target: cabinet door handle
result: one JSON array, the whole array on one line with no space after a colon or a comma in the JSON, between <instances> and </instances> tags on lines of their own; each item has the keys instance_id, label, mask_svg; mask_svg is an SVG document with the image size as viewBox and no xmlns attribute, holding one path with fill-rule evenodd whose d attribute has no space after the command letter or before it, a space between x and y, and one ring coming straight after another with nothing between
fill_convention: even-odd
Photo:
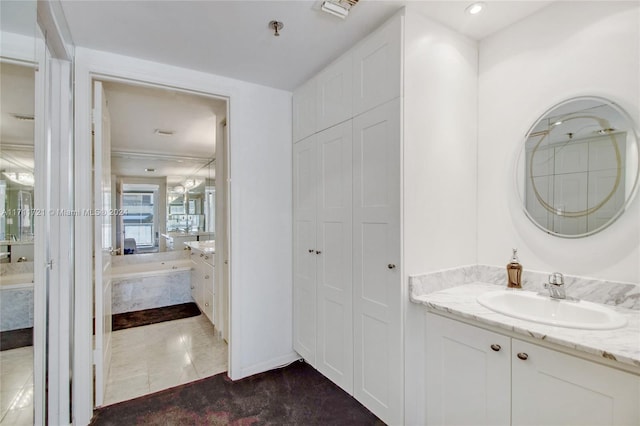
<instances>
[{"instance_id":1,"label":"cabinet door handle","mask_svg":"<svg viewBox=\"0 0 640 426\"><path fill-rule=\"evenodd\" d=\"M498 344L493 344L490 346L493 351L497 351L496 352L501 350L501 346Z\"/></svg>"},{"instance_id":2,"label":"cabinet door handle","mask_svg":"<svg viewBox=\"0 0 640 426\"><path fill-rule=\"evenodd\" d=\"M312 254L314 253L314 249L309 249L308 252Z\"/></svg>"},{"instance_id":3,"label":"cabinet door handle","mask_svg":"<svg viewBox=\"0 0 640 426\"><path fill-rule=\"evenodd\" d=\"M394 264L389 264L387 265L388 269L395 269L396 267L396 265Z\"/></svg>"},{"instance_id":4,"label":"cabinet door handle","mask_svg":"<svg viewBox=\"0 0 640 426\"><path fill-rule=\"evenodd\" d=\"M321 254L322 252L323 251L316 250L315 254L316 253L317 254Z\"/></svg>"},{"instance_id":5,"label":"cabinet door handle","mask_svg":"<svg viewBox=\"0 0 640 426\"><path fill-rule=\"evenodd\" d=\"M200 253L200 257L203 257L205 255L202 253Z\"/></svg>"},{"instance_id":6,"label":"cabinet door handle","mask_svg":"<svg viewBox=\"0 0 640 426\"><path fill-rule=\"evenodd\" d=\"M205 275L205 279L209 279L209 275Z\"/></svg>"},{"instance_id":7,"label":"cabinet door handle","mask_svg":"<svg viewBox=\"0 0 640 426\"><path fill-rule=\"evenodd\" d=\"M208 307L209 305L209 303L205 303L205 306Z\"/></svg>"},{"instance_id":8,"label":"cabinet door handle","mask_svg":"<svg viewBox=\"0 0 640 426\"><path fill-rule=\"evenodd\" d=\"M195 286L191 286L191 289L195 289Z\"/></svg>"},{"instance_id":9,"label":"cabinet door handle","mask_svg":"<svg viewBox=\"0 0 640 426\"><path fill-rule=\"evenodd\" d=\"M522 360L527 360L528 358L528 354L527 354L523 352L517 354L517 357Z\"/></svg>"}]
</instances>

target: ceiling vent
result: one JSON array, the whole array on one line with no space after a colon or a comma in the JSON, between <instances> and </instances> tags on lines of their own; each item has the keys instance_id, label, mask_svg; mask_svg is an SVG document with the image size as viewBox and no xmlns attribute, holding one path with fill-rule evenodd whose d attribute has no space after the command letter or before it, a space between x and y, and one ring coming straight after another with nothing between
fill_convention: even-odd
<instances>
[{"instance_id":1,"label":"ceiling vent","mask_svg":"<svg viewBox=\"0 0 640 426\"><path fill-rule=\"evenodd\" d=\"M334 16L344 19L348 16L350 9L357 4L359 0L324 0L321 6L321 10Z\"/></svg>"}]
</instances>

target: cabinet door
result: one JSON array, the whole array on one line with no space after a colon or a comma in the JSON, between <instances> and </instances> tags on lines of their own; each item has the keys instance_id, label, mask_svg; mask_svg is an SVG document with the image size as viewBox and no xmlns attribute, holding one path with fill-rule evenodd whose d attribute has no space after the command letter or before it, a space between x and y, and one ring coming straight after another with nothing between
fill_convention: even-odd
<instances>
[{"instance_id":1,"label":"cabinet door","mask_svg":"<svg viewBox=\"0 0 640 426\"><path fill-rule=\"evenodd\" d=\"M510 421L510 338L485 330L433 314L427 314L426 327L426 375L425 379L427 396L426 415L428 425L508 425Z\"/></svg>"},{"instance_id":2,"label":"cabinet door","mask_svg":"<svg viewBox=\"0 0 640 426\"><path fill-rule=\"evenodd\" d=\"M358 115L397 97L401 94L402 71L401 39L403 16L397 16L357 45L353 52L353 116Z\"/></svg>"},{"instance_id":3,"label":"cabinet door","mask_svg":"<svg viewBox=\"0 0 640 426\"><path fill-rule=\"evenodd\" d=\"M293 95L292 105L293 109L293 139L294 143L299 141L315 133L317 129L317 119L316 80L314 77L295 91Z\"/></svg>"},{"instance_id":4,"label":"cabinet door","mask_svg":"<svg viewBox=\"0 0 640 426\"><path fill-rule=\"evenodd\" d=\"M312 136L295 144L293 151L293 167L294 171L293 182L294 225L293 282L293 308L294 348L310 365L315 366L316 341L316 249L316 160L316 137Z\"/></svg>"},{"instance_id":5,"label":"cabinet door","mask_svg":"<svg viewBox=\"0 0 640 426\"><path fill-rule=\"evenodd\" d=\"M572 356L513 339L512 344L512 425L557 425L640 425L640 377Z\"/></svg>"},{"instance_id":6,"label":"cabinet door","mask_svg":"<svg viewBox=\"0 0 640 426\"><path fill-rule=\"evenodd\" d=\"M387 424L401 424L403 419L403 373L402 314L403 287L401 265L400 206L401 183L400 178L401 149L400 128L400 100L396 99L353 119L353 235L354 335L354 396Z\"/></svg>"},{"instance_id":7,"label":"cabinet door","mask_svg":"<svg viewBox=\"0 0 640 426\"><path fill-rule=\"evenodd\" d=\"M331 128L317 134L318 159L317 228L317 247L320 252L317 257L318 334L317 342L316 367L323 374L349 393L353 393L353 337L352 314L352 140L352 124L350 120L342 124Z\"/></svg>"},{"instance_id":8,"label":"cabinet door","mask_svg":"<svg viewBox=\"0 0 640 426\"><path fill-rule=\"evenodd\" d=\"M320 131L352 118L352 73L352 57L350 53L345 55L322 71L316 78L317 82L317 112L318 130Z\"/></svg>"}]
</instances>

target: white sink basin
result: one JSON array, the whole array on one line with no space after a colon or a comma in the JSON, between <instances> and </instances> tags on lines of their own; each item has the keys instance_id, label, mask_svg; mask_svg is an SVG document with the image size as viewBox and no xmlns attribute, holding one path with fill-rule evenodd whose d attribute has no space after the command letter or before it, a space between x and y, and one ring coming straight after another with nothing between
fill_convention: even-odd
<instances>
[{"instance_id":1,"label":"white sink basin","mask_svg":"<svg viewBox=\"0 0 640 426\"><path fill-rule=\"evenodd\" d=\"M624 316L604 306L584 301L557 300L530 291L514 290L502 290L483 294L477 297L478 303L487 308L499 313L517 318L539 323L569 328L603 330L619 328L625 326L627 321Z\"/></svg>"}]
</instances>

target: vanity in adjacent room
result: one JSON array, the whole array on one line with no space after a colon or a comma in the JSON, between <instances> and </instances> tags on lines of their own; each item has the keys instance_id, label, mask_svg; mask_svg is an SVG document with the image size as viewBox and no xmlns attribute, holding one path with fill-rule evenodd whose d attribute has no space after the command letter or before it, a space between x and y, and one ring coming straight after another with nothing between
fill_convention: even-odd
<instances>
[{"instance_id":1,"label":"vanity in adjacent room","mask_svg":"<svg viewBox=\"0 0 640 426\"><path fill-rule=\"evenodd\" d=\"M215 240L204 240L202 241L190 241L183 243L190 251L190 258L193 265L191 272L191 291L192 297L200 309L213 324L214 322L214 297L215 293L214 276L214 268Z\"/></svg>"}]
</instances>

